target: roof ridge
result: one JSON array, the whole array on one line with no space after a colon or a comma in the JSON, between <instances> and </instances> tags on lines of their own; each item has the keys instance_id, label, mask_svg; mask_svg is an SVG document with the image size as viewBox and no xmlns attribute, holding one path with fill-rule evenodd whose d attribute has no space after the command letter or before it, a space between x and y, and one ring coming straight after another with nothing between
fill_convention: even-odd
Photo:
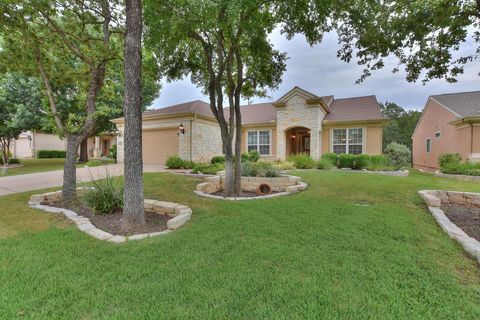
<instances>
[{"instance_id":1,"label":"roof ridge","mask_svg":"<svg viewBox=\"0 0 480 320\"><path fill-rule=\"evenodd\" d=\"M352 97L338 98L334 98L334 100L341 100L354 99L359 98L372 97L376 97L375 93L370 95L356 96Z\"/></svg>"},{"instance_id":2,"label":"roof ridge","mask_svg":"<svg viewBox=\"0 0 480 320\"><path fill-rule=\"evenodd\" d=\"M473 91L466 91L450 93L438 94L430 95L430 97L442 96L453 95L465 94L474 93L480 93L480 90L477 90Z\"/></svg>"}]
</instances>

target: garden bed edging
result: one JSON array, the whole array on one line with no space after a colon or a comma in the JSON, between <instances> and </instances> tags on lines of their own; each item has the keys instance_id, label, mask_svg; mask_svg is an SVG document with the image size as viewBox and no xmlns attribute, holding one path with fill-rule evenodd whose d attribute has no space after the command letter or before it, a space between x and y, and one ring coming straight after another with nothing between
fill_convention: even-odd
<instances>
[{"instance_id":1,"label":"garden bed edging","mask_svg":"<svg viewBox=\"0 0 480 320\"><path fill-rule=\"evenodd\" d=\"M49 206L50 204L61 201L62 191L43 193L30 196L29 205L32 208L39 209L47 212L64 214L66 218L74 222L80 230L90 235L99 240L103 240L115 243L120 243L132 240L137 240L167 234L174 230L178 229L191 219L192 211L189 207L176 203L146 199L144 201L144 206L145 210L150 210L158 214L163 214L174 217L167 221L167 229L162 231L150 233L138 234L128 236L114 235L95 227L88 218L82 216L73 211L68 209ZM83 188L78 188L78 190L83 190Z\"/></svg>"},{"instance_id":2,"label":"garden bed edging","mask_svg":"<svg viewBox=\"0 0 480 320\"><path fill-rule=\"evenodd\" d=\"M471 204L480 205L480 193L463 192L459 192L439 190L422 190L418 192L420 196L425 202L427 205L429 210L440 226L449 236L451 238L459 242L466 251L477 259L480 265L480 242L469 236L449 219L441 208L442 203L450 203L462 205Z\"/></svg>"}]
</instances>

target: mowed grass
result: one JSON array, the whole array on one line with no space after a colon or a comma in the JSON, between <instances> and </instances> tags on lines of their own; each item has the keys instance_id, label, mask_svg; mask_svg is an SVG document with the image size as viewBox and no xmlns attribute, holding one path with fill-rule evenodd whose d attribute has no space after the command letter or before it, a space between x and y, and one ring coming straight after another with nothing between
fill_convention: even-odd
<instances>
[{"instance_id":1,"label":"mowed grass","mask_svg":"<svg viewBox=\"0 0 480 320\"><path fill-rule=\"evenodd\" d=\"M34 158L30 159L20 159L20 163L25 166L16 168L9 168L6 175L7 176L25 174L32 173L49 171L58 170L62 170L64 166L64 159L55 158L51 159L41 159ZM2 176L0 171L0 177Z\"/></svg>"},{"instance_id":2,"label":"mowed grass","mask_svg":"<svg viewBox=\"0 0 480 320\"><path fill-rule=\"evenodd\" d=\"M239 202L226 202L200 198L191 193L199 180L168 174L145 174L146 197L183 203L193 207L193 221L169 235L116 245L93 239L56 215L27 208L28 193L0 198L0 318L10 319L19 316L26 319L313 319L480 319L480 272L476 261L465 254L459 245L440 230L417 194L418 189L442 189L480 192L480 184L439 178L414 172L409 178L393 177L356 173L305 171L295 173L310 185L306 191L285 198Z\"/></svg>"}]
</instances>

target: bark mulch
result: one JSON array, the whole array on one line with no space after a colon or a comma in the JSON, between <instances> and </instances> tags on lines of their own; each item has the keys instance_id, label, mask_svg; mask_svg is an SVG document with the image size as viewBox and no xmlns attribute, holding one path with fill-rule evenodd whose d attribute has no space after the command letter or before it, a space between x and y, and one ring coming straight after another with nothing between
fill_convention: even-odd
<instances>
[{"instance_id":1,"label":"bark mulch","mask_svg":"<svg viewBox=\"0 0 480 320\"><path fill-rule=\"evenodd\" d=\"M166 215L156 213L152 211L145 211L145 216L146 222L145 226L137 228L128 232L122 231L123 215L123 210L120 209L111 214L100 214L96 213L88 206L82 203L76 203L71 205L65 206L61 203L55 203L50 206L68 209L74 211L79 215L89 219L93 225L97 228L112 234L117 235L128 236L136 234L159 232L167 229L167 221L172 218Z\"/></svg>"},{"instance_id":2,"label":"bark mulch","mask_svg":"<svg viewBox=\"0 0 480 320\"><path fill-rule=\"evenodd\" d=\"M447 217L455 224L460 228L468 235L476 240L480 241L480 207L471 205L446 204L442 204L442 209Z\"/></svg>"}]
</instances>

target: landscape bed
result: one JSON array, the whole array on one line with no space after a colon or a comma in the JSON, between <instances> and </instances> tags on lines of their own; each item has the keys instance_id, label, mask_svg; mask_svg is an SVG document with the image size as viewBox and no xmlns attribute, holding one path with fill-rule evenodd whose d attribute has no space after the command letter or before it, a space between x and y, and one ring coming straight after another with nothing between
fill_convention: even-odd
<instances>
[{"instance_id":1,"label":"landscape bed","mask_svg":"<svg viewBox=\"0 0 480 320\"><path fill-rule=\"evenodd\" d=\"M173 230L177 229L191 219L192 212L189 207L176 203L146 199L144 201L145 214L147 224L144 226L131 231L126 231L122 230L122 211L117 211L112 214L98 215L93 212L89 207L79 202L74 205L64 206L61 201L62 191L57 191L41 194L31 195L29 203L30 207L53 213L61 213L68 219L74 222L80 230L90 235L99 240L104 240L116 243L120 243L130 240L139 240L145 238L167 234ZM86 189L85 187L78 189L79 193Z\"/></svg>"}]
</instances>

